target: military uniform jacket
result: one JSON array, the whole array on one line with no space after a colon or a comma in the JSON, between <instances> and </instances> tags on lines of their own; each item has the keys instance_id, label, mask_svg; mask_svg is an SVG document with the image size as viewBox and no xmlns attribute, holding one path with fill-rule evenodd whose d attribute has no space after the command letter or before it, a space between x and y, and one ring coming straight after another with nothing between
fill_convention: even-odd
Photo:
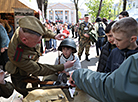
<instances>
[{"instance_id":1,"label":"military uniform jacket","mask_svg":"<svg viewBox=\"0 0 138 102\"><path fill-rule=\"evenodd\" d=\"M40 50L40 45L35 46L37 47L31 48L23 44L19 38L19 29L21 28L18 28L12 38L9 44L8 53L8 54L10 61L7 62L6 66L6 70L12 74L16 73L18 71L21 75L25 75L25 73L28 74L32 74L37 76L41 75L44 76L55 73L55 72L64 70L64 66L63 64L61 65L53 65L41 64L37 62L38 58L39 58ZM50 38L54 38L55 34L51 32L53 31L49 30L46 30L47 34L44 35L44 37Z\"/></svg>"},{"instance_id":2,"label":"military uniform jacket","mask_svg":"<svg viewBox=\"0 0 138 102\"><path fill-rule=\"evenodd\" d=\"M132 55L123 62L118 69L111 73L105 73L95 72L91 70L87 69L81 69L74 71L72 77L75 82L76 86L80 89L81 89L87 93L101 102L137 102L138 100L138 62L138 53Z\"/></svg>"},{"instance_id":3,"label":"military uniform jacket","mask_svg":"<svg viewBox=\"0 0 138 102\"><path fill-rule=\"evenodd\" d=\"M93 27L91 23L87 22L87 24L85 21L83 22L79 25L79 32L80 38L85 40L88 39L88 40L91 39L84 36L85 32L87 34L89 34L89 33L92 29Z\"/></svg>"}]
</instances>

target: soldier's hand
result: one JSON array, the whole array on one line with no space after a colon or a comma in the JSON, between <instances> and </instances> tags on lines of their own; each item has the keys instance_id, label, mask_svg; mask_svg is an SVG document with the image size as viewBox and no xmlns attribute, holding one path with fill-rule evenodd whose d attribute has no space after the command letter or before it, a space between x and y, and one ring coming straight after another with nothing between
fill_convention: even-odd
<instances>
[{"instance_id":1,"label":"soldier's hand","mask_svg":"<svg viewBox=\"0 0 138 102\"><path fill-rule=\"evenodd\" d=\"M73 81L72 77L73 71L70 76L69 81L70 85L74 87L75 85L76 87L75 82L76 81Z\"/></svg>"},{"instance_id":2,"label":"soldier's hand","mask_svg":"<svg viewBox=\"0 0 138 102\"><path fill-rule=\"evenodd\" d=\"M5 74L3 70L0 69L0 84L5 84L4 77Z\"/></svg>"},{"instance_id":3,"label":"soldier's hand","mask_svg":"<svg viewBox=\"0 0 138 102\"><path fill-rule=\"evenodd\" d=\"M85 33L84 36L88 38L91 37L89 35Z\"/></svg>"},{"instance_id":4,"label":"soldier's hand","mask_svg":"<svg viewBox=\"0 0 138 102\"><path fill-rule=\"evenodd\" d=\"M55 39L59 40L63 40L65 39L61 36L65 36L66 39L67 35L66 33L61 33L57 35L56 34Z\"/></svg>"},{"instance_id":5,"label":"soldier's hand","mask_svg":"<svg viewBox=\"0 0 138 102\"><path fill-rule=\"evenodd\" d=\"M72 60L74 61L68 61L65 63L64 64L64 69L65 69L69 68L73 66L76 60Z\"/></svg>"}]
</instances>

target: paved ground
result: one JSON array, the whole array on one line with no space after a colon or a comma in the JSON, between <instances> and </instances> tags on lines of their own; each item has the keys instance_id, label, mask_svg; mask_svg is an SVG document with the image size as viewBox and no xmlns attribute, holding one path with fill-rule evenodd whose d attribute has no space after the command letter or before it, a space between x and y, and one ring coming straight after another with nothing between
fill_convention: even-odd
<instances>
[{"instance_id":1,"label":"paved ground","mask_svg":"<svg viewBox=\"0 0 138 102\"><path fill-rule=\"evenodd\" d=\"M81 59L83 60L80 61L82 66L82 68L86 68L90 69L94 71L96 71L97 68L98 58L95 57L96 55L95 45L92 45L90 49L90 54L89 59L90 57L90 62L86 61L85 58L85 54L84 52ZM55 60L58 56L58 54L62 53L58 51L53 52L55 51L50 51L52 52L49 52L45 54L44 53L42 57L41 55L39 62L41 63L54 64L55 62ZM18 95L19 96L21 95L17 92L15 90L11 97L7 99L0 97L0 102L13 102L14 99L17 99ZM78 48L78 43L77 39L74 39L74 41L75 41L77 45L77 50ZM9 76L7 79L6 77L6 80L11 81ZM61 44L60 43L60 41L57 41L57 45Z\"/></svg>"}]
</instances>

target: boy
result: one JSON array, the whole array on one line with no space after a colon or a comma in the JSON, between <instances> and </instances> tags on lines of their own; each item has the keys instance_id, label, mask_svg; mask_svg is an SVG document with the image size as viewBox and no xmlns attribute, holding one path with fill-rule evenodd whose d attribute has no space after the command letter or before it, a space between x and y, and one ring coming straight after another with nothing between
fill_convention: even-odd
<instances>
[{"instance_id":1,"label":"boy","mask_svg":"<svg viewBox=\"0 0 138 102\"><path fill-rule=\"evenodd\" d=\"M76 61L72 67L67 69L67 70L62 71L65 73L66 73L67 76L69 76L74 70L79 69L81 68L81 64L77 55L75 55L73 54L77 52L76 48L76 44L75 43L72 39L68 38L67 38L61 42L59 47L58 48L59 51L62 51L62 53L56 60L55 65L62 64L63 64L68 61L71 60L69 61L73 60L77 60Z\"/></svg>"},{"instance_id":2,"label":"boy","mask_svg":"<svg viewBox=\"0 0 138 102\"><path fill-rule=\"evenodd\" d=\"M114 21L113 21L109 23L106 28L105 31L108 41L106 43L102 48L100 56L98 65L97 70L99 72L104 72L106 65L106 64L108 57L109 56L111 51L116 47L114 43L114 38L112 33L111 30L112 25L116 22Z\"/></svg>"},{"instance_id":3,"label":"boy","mask_svg":"<svg viewBox=\"0 0 138 102\"><path fill-rule=\"evenodd\" d=\"M79 59L77 55L75 55L73 54L77 52L76 48L76 44L75 43L72 39L68 38L67 38L63 40L60 44L58 48L59 51L62 51L62 54L59 56L58 57L55 62L55 65L67 63L65 62L69 61L76 60L73 66L69 68L66 70L62 71L64 74L65 72L67 76L71 76L70 75L74 70L79 69L81 68L81 64ZM46 76L42 79L45 80L45 79L48 80L55 80L53 81L57 80L58 77L57 74L51 74L53 75Z\"/></svg>"},{"instance_id":4,"label":"boy","mask_svg":"<svg viewBox=\"0 0 138 102\"><path fill-rule=\"evenodd\" d=\"M114 43L116 44L117 48L113 49L108 58L105 70L106 74L108 72L112 72L118 68L124 60L128 58L129 56L138 52L138 45L136 43L137 35L138 35L137 31L138 27L137 25L137 21L131 17L125 17L127 18L122 18L120 21L115 23L112 28L112 31L114 39Z\"/></svg>"}]
</instances>

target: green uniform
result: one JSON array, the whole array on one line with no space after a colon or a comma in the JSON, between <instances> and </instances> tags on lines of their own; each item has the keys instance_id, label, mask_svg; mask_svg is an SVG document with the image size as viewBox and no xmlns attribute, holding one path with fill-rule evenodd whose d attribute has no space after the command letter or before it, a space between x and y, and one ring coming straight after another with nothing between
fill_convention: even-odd
<instances>
[{"instance_id":1,"label":"green uniform","mask_svg":"<svg viewBox=\"0 0 138 102\"><path fill-rule=\"evenodd\" d=\"M85 54L88 55L89 55L89 49L91 45L90 42L91 42L90 38L85 37L84 34L86 34L84 33L89 34L90 30L91 31L93 27L89 22L85 23L87 22L82 22L79 26L79 37L80 35L79 47L78 56L81 56L83 52L83 51L85 47Z\"/></svg>"},{"instance_id":2,"label":"green uniform","mask_svg":"<svg viewBox=\"0 0 138 102\"><path fill-rule=\"evenodd\" d=\"M6 84L0 84L0 97L3 96L1 97L7 98L11 96L14 90L13 86L10 82L6 82Z\"/></svg>"},{"instance_id":3,"label":"green uniform","mask_svg":"<svg viewBox=\"0 0 138 102\"><path fill-rule=\"evenodd\" d=\"M26 83L22 81L23 79L28 77L31 74L35 76L45 76L50 74L54 74L55 72L64 70L64 65L54 65L42 64L37 62L40 54L40 46L39 44L32 48L29 47L22 43L22 42L19 37L19 31L20 27L25 28L32 29L30 30L36 31L44 37L47 38L54 38L55 34L50 30L46 29L45 30L43 26L40 22L40 21L34 18L30 17L26 17L26 19L23 18L20 22L19 20L19 26L20 26L15 32L9 44L8 52L8 56L10 61L8 61L6 65L6 69L10 74L11 72L11 78L16 90L25 96L28 94L28 91L24 90L26 87L27 83ZM32 23L29 23L30 22Z\"/></svg>"}]
</instances>

